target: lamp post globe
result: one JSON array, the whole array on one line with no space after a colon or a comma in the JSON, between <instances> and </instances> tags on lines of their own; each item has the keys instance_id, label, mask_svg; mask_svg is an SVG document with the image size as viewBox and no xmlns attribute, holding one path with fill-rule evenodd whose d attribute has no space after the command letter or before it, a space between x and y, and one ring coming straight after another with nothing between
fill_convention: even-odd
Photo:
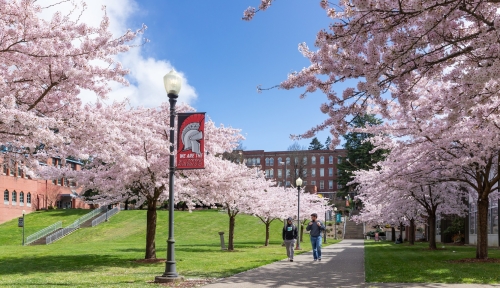
<instances>
[{"instance_id":1,"label":"lamp post globe","mask_svg":"<svg viewBox=\"0 0 500 288\"><path fill-rule=\"evenodd\" d=\"M301 239L300 213L300 189L302 185L303 182L301 178L300 177L296 179L296 184L298 191L298 209L297 220L298 224L297 227L299 230L299 238L297 242L296 249L299 250L301 249L300 245Z\"/></svg>"},{"instance_id":2,"label":"lamp post globe","mask_svg":"<svg viewBox=\"0 0 500 288\"><path fill-rule=\"evenodd\" d=\"M170 116L170 130L169 137L170 145L169 168L169 215L167 247L167 257L165 271L162 276L155 277L155 282L163 283L176 281L177 280L182 279L176 271L175 251L174 228L174 176L175 168L174 145L175 115L176 117L175 107L181 87L182 78L180 76L175 70L172 70L163 77L165 89L169 98L170 108L169 112Z\"/></svg>"}]
</instances>

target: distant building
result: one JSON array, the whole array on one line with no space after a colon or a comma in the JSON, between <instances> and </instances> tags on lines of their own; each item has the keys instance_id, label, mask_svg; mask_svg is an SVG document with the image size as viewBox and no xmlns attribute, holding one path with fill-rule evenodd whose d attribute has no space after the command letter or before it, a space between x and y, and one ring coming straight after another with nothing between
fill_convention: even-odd
<instances>
[{"instance_id":1,"label":"distant building","mask_svg":"<svg viewBox=\"0 0 500 288\"><path fill-rule=\"evenodd\" d=\"M20 163L12 160L8 163L4 163L4 158L0 156L0 165L1 169L0 178L0 192L3 192L3 204L0 204L0 224L22 215L23 209L26 214L36 210L47 209L50 207L63 209L78 208L89 208L91 207L78 197L78 190L75 182L70 179L63 178L55 180L50 180L32 179L26 175L22 169ZM80 170L81 162L70 160L66 160L66 165L75 170ZM52 158L45 164L61 167L61 159L56 158Z\"/></svg>"},{"instance_id":2,"label":"distant building","mask_svg":"<svg viewBox=\"0 0 500 288\"><path fill-rule=\"evenodd\" d=\"M279 186L295 187L295 181L299 176L303 181L303 185L307 192L321 194L326 198L333 199L339 187L337 181L339 173L338 164L345 159L347 151L343 149L337 149L335 150L311 150L289 151L279 151L267 152L263 150L237 151L234 158L238 162L243 161L243 163L250 167L255 166L264 171L267 179L274 179Z\"/></svg>"}]
</instances>

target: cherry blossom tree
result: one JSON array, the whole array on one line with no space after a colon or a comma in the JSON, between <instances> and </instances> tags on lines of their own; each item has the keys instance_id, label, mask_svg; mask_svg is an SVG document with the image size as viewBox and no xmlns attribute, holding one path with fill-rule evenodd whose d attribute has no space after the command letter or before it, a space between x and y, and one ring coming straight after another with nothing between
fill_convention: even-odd
<instances>
[{"instance_id":1,"label":"cherry blossom tree","mask_svg":"<svg viewBox=\"0 0 500 288\"><path fill-rule=\"evenodd\" d=\"M168 137L169 133L169 105L165 104L157 108L128 108L126 101L110 105L96 104L88 104L82 114L68 121L68 125L82 134L75 133L71 143L67 144L65 151L81 159L87 159L86 164L81 171L71 171L67 169L56 169L50 166L44 169L44 177L49 178L71 177L76 178L84 190L93 189L100 193L92 198L95 203L106 204L119 202L125 200L135 200L139 203L146 203L147 207L146 252L145 259L156 258L155 242L157 211L156 205L158 201L167 201L168 197L170 144ZM217 128L211 120L205 123L206 150L211 156L232 149L242 137L236 129L221 126ZM188 199L185 192L196 188L188 187L175 183L176 200L181 201ZM194 110L190 107L182 104L177 106L176 112L187 112ZM189 176L189 170L179 170L174 177L179 178ZM210 167L212 162L207 161L206 166ZM93 131L90 135L87 131Z\"/></svg>"},{"instance_id":2,"label":"cherry blossom tree","mask_svg":"<svg viewBox=\"0 0 500 288\"><path fill-rule=\"evenodd\" d=\"M46 21L39 15L46 10L33 0L1 0L0 29L0 143L9 143L19 148L27 156L42 152L51 153L56 156L65 148L65 144L72 138L74 130L67 126L67 121L82 111L82 102L79 96L80 92L85 89L93 92L101 98L105 98L110 89L109 83L113 81L128 85L124 77L128 73L114 57L130 49L129 42L135 39L137 35L143 32L145 26L136 31L127 31L120 37L114 39L109 29L109 20L104 9L101 24L97 27L92 27L80 21L78 17L72 21L72 16L84 12L84 3L81 9L77 6L66 15L58 11ZM26 161L26 165L39 163ZM57 151L48 149L57 147Z\"/></svg>"},{"instance_id":3,"label":"cherry blossom tree","mask_svg":"<svg viewBox=\"0 0 500 288\"><path fill-rule=\"evenodd\" d=\"M481 0L473 1L416 1L362 0L340 1L338 5L323 0L319 3L333 22L329 27L318 32L315 44L316 51L309 49L306 44L300 44L299 49L311 62L310 66L292 74L278 86L283 89L306 88L301 97L319 90L327 96L327 102L321 106L321 111L329 116L327 120L300 136L309 137L320 130L329 128L338 144L338 136L348 132L350 117L367 113L380 114L388 125L409 125L413 128L404 132L421 149L435 152L428 160L442 167L444 179L462 183L476 190L478 205L478 237L477 258L487 258L487 238L486 225L488 200L498 180L498 148L496 144L500 125L498 109L500 101L497 77L499 49L497 17L499 5L498 1ZM262 1L258 9L250 8L245 11L244 19L249 20L258 12L269 8L273 0ZM399 113L406 111L414 118L409 124L394 118L393 105L400 105ZM350 85L338 96L335 90L338 85L349 80L358 80L357 85ZM432 78L435 86L429 85Z\"/></svg>"}]
</instances>

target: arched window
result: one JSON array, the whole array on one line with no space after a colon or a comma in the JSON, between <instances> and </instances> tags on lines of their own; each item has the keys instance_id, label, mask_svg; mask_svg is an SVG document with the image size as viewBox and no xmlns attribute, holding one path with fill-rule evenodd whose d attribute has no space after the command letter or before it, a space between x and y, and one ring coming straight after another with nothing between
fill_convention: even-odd
<instances>
[{"instance_id":1,"label":"arched window","mask_svg":"<svg viewBox=\"0 0 500 288\"><path fill-rule=\"evenodd\" d=\"M9 192L10 191L6 190L4 192L4 204L8 204L9 202Z\"/></svg>"},{"instance_id":2,"label":"arched window","mask_svg":"<svg viewBox=\"0 0 500 288\"><path fill-rule=\"evenodd\" d=\"M316 164L316 157L314 156L312 156L311 159L312 164Z\"/></svg>"},{"instance_id":3,"label":"arched window","mask_svg":"<svg viewBox=\"0 0 500 288\"><path fill-rule=\"evenodd\" d=\"M320 159L320 164L324 164L324 156L321 156Z\"/></svg>"},{"instance_id":4,"label":"arched window","mask_svg":"<svg viewBox=\"0 0 500 288\"><path fill-rule=\"evenodd\" d=\"M307 165L307 156L304 156L303 159L303 165Z\"/></svg>"},{"instance_id":5,"label":"arched window","mask_svg":"<svg viewBox=\"0 0 500 288\"><path fill-rule=\"evenodd\" d=\"M274 166L274 158L270 158L269 161L271 166Z\"/></svg>"},{"instance_id":6,"label":"arched window","mask_svg":"<svg viewBox=\"0 0 500 288\"><path fill-rule=\"evenodd\" d=\"M255 164L260 165L261 163L260 162L260 158L258 158L256 159L257 163Z\"/></svg>"},{"instance_id":7,"label":"arched window","mask_svg":"<svg viewBox=\"0 0 500 288\"><path fill-rule=\"evenodd\" d=\"M24 203L24 192L21 191L19 195L19 201L22 206Z\"/></svg>"},{"instance_id":8,"label":"arched window","mask_svg":"<svg viewBox=\"0 0 500 288\"><path fill-rule=\"evenodd\" d=\"M290 157L287 157L286 160L286 164L290 164Z\"/></svg>"},{"instance_id":9,"label":"arched window","mask_svg":"<svg viewBox=\"0 0 500 288\"><path fill-rule=\"evenodd\" d=\"M29 192L28 191L26 199L27 201L27 206L29 206L30 208L31 204L31 193Z\"/></svg>"},{"instance_id":10,"label":"arched window","mask_svg":"<svg viewBox=\"0 0 500 288\"><path fill-rule=\"evenodd\" d=\"M269 158L265 158L265 165L267 166L271 165L270 164Z\"/></svg>"},{"instance_id":11,"label":"arched window","mask_svg":"<svg viewBox=\"0 0 500 288\"><path fill-rule=\"evenodd\" d=\"M281 165L282 159L280 156L278 159L278 164Z\"/></svg>"},{"instance_id":12,"label":"arched window","mask_svg":"<svg viewBox=\"0 0 500 288\"><path fill-rule=\"evenodd\" d=\"M15 204L13 203L17 202L17 192L14 190L12 193L12 203Z\"/></svg>"},{"instance_id":13,"label":"arched window","mask_svg":"<svg viewBox=\"0 0 500 288\"><path fill-rule=\"evenodd\" d=\"M299 159L300 158L296 157L295 157L294 161L295 159L295 164L298 165L299 163Z\"/></svg>"},{"instance_id":14,"label":"arched window","mask_svg":"<svg viewBox=\"0 0 500 288\"><path fill-rule=\"evenodd\" d=\"M333 163L334 159L333 161L334 157L332 156L333 155L329 156L329 164L333 164Z\"/></svg>"}]
</instances>

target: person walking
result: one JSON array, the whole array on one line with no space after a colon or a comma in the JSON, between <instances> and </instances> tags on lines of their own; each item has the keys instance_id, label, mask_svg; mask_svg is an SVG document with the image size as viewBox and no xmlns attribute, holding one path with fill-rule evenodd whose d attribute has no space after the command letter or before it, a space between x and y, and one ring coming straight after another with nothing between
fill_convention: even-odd
<instances>
[{"instance_id":1,"label":"person walking","mask_svg":"<svg viewBox=\"0 0 500 288\"><path fill-rule=\"evenodd\" d=\"M294 246L297 239L298 235L297 227L293 224L293 220L290 216L288 219L287 217L287 224L283 227L282 236L283 239L285 244L287 255L290 262L293 262L294 254Z\"/></svg>"},{"instance_id":2,"label":"person walking","mask_svg":"<svg viewBox=\"0 0 500 288\"><path fill-rule=\"evenodd\" d=\"M310 231L310 238L312 246L313 251L313 255L314 261L321 261L321 247L322 241L321 232L325 230L325 226L321 221L317 220L317 215L318 214L315 213L311 214L311 220L308 224L306 228L307 231Z\"/></svg>"}]
</instances>

